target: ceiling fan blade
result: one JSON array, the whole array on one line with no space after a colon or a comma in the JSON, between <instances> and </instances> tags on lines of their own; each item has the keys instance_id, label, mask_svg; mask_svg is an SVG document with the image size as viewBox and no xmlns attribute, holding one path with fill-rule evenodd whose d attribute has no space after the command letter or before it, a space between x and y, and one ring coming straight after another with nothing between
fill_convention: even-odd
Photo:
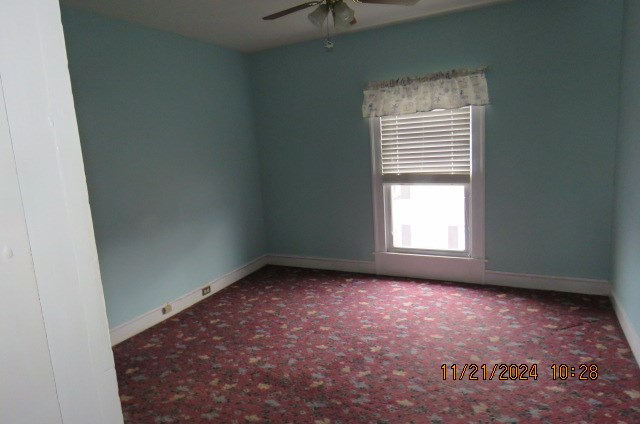
<instances>
[{"instance_id":1,"label":"ceiling fan blade","mask_svg":"<svg viewBox=\"0 0 640 424\"><path fill-rule=\"evenodd\" d=\"M261 19L265 20L272 20L304 9L310 7L324 3L320 0L318 1L312 1L301 4L270 15L266 16Z\"/></svg>"},{"instance_id":2,"label":"ceiling fan blade","mask_svg":"<svg viewBox=\"0 0 640 424\"><path fill-rule=\"evenodd\" d=\"M409 6L415 5L419 0L352 0L357 3L380 4L396 5Z\"/></svg>"}]
</instances>

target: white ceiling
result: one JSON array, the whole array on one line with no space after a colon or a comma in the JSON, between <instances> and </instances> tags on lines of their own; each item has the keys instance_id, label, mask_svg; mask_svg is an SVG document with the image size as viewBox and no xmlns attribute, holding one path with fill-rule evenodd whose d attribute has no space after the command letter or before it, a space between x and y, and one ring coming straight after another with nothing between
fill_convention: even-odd
<instances>
[{"instance_id":1,"label":"white ceiling","mask_svg":"<svg viewBox=\"0 0 640 424\"><path fill-rule=\"evenodd\" d=\"M306 9L272 21L263 21L262 17L305 2L305 0L60 0L63 4L89 10L113 18L125 20L144 26L175 33L191 38L243 52L253 52L302 41L323 38L323 34L307 20L307 16L314 8ZM348 3L355 12L358 23L347 31L352 32L411 20L503 2L508 0L420 0L415 6L406 6Z\"/></svg>"}]
</instances>

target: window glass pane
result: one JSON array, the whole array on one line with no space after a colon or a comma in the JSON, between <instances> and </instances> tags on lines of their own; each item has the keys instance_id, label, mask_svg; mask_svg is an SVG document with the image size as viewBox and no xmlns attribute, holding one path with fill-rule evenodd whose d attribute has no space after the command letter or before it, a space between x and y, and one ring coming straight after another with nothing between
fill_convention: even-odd
<instances>
[{"instance_id":1,"label":"window glass pane","mask_svg":"<svg viewBox=\"0 0 640 424\"><path fill-rule=\"evenodd\" d=\"M394 184L390 186L391 197L391 222L393 247L411 249L451 251L466 251L466 240L465 185L435 184L414 184L408 185Z\"/></svg>"}]
</instances>

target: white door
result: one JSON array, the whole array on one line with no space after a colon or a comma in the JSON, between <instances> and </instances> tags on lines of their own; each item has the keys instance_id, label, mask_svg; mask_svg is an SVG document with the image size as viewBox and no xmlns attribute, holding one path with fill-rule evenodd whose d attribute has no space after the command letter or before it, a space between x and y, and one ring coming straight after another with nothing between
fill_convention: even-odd
<instances>
[{"instance_id":1,"label":"white door","mask_svg":"<svg viewBox=\"0 0 640 424\"><path fill-rule=\"evenodd\" d=\"M0 376L0 423L6 424L29 423L58 423L62 422L41 306L33 266L20 189L18 181L10 132L8 126L2 83L0 79Z\"/></svg>"}]
</instances>

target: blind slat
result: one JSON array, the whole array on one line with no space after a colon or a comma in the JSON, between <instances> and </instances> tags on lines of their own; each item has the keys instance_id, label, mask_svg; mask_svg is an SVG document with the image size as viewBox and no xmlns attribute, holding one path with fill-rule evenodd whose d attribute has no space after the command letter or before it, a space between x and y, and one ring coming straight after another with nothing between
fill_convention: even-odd
<instances>
[{"instance_id":1,"label":"blind slat","mask_svg":"<svg viewBox=\"0 0 640 424\"><path fill-rule=\"evenodd\" d=\"M415 125L411 126L396 126L384 128L382 129L382 133L386 133L393 132L391 133L404 132L428 132L447 131L451 131L452 129L459 130L469 129L469 123L462 123L450 122L446 124L442 123L431 125L427 125L419 126Z\"/></svg>"},{"instance_id":2,"label":"blind slat","mask_svg":"<svg viewBox=\"0 0 640 424\"><path fill-rule=\"evenodd\" d=\"M416 126L422 127L423 126L438 125L449 124L453 123L462 125L466 123L468 117L447 117L445 120L444 116L436 119L419 119L408 121L401 122L397 121L391 121L381 122L380 126L382 130L397 128ZM389 119L384 117L380 119Z\"/></svg>"},{"instance_id":3,"label":"blind slat","mask_svg":"<svg viewBox=\"0 0 640 424\"><path fill-rule=\"evenodd\" d=\"M469 134L460 134L453 137L446 138L439 136L426 137L416 136L409 136L405 137L401 140L385 138L380 141L384 144L404 145L417 143L422 144L426 144L427 142L436 143L443 143L456 142L456 141L465 143L469 138Z\"/></svg>"},{"instance_id":4,"label":"blind slat","mask_svg":"<svg viewBox=\"0 0 640 424\"><path fill-rule=\"evenodd\" d=\"M459 151L452 154L441 153L437 153L429 157L438 158L455 157L468 159L469 156L468 151ZM407 159L412 159L425 160L429 158L422 154L412 154L404 157ZM397 161L395 155L383 155L382 158L383 161Z\"/></svg>"},{"instance_id":5,"label":"blind slat","mask_svg":"<svg viewBox=\"0 0 640 424\"><path fill-rule=\"evenodd\" d=\"M468 124L466 117L457 117L453 116L446 119L437 118L439 119L424 119L401 122L386 122L380 125L383 130L390 128L417 127L421 127L431 125L437 125L448 124L455 123L453 124L463 125Z\"/></svg>"},{"instance_id":6,"label":"blind slat","mask_svg":"<svg viewBox=\"0 0 640 424\"><path fill-rule=\"evenodd\" d=\"M470 162L460 161L459 162L445 163L432 162L428 163L423 163L417 162L400 164L396 163L387 164L389 169L401 170L404 169L427 169L431 170L436 169L447 169L452 171L468 172L467 168Z\"/></svg>"},{"instance_id":7,"label":"blind slat","mask_svg":"<svg viewBox=\"0 0 640 424\"><path fill-rule=\"evenodd\" d=\"M468 148L468 141L462 138L456 138L458 139L442 140L441 139L435 140L421 140L413 140L399 142L385 141L381 145L390 151L397 149L399 150L408 149L415 149L419 148L426 149L434 149L447 147L452 148L457 148L461 147Z\"/></svg>"},{"instance_id":8,"label":"blind slat","mask_svg":"<svg viewBox=\"0 0 640 424\"><path fill-rule=\"evenodd\" d=\"M442 131L432 131L428 132L424 131L423 132L417 131L397 132L381 134L381 139L387 142L394 142L401 141L405 139L416 138L427 140L431 139L435 140L439 139L448 141L452 138L459 138L468 139L470 134L469 128L464 130Z\"/></svg>"},{"instance_id":9,"label":"blind slat","mask_svg":"<svg viewBox=\"0 0 640 424\"><path fill-rule=\"evenodd\" d=\"M447 153L439 152L432 155L426 154L416 154L416 152L412 152L412 154L400 157L397 155L388 155L382 156L382 161L393 161L402 163L406 161L434 161L432 160L443 161L441 160L447 161L451 159L458 158L466 160L469 160L469 152L457 151L458 152Z\"/></svg>"}]
</instances>

